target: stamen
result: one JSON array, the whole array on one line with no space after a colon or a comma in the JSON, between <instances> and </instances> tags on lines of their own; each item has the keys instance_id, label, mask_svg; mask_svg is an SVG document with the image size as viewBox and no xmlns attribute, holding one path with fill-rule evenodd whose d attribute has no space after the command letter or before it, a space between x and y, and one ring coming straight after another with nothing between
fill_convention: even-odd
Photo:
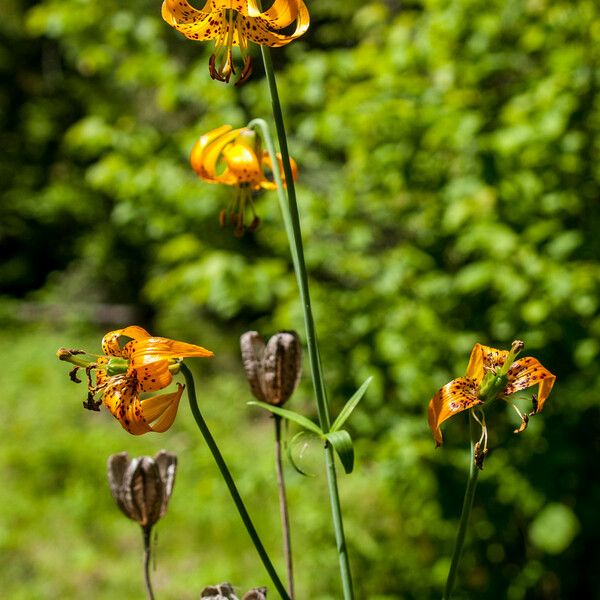
<instances>
[{"instance_id":1,"label":"stamen","mask_svg":"<svg viewBox=\"0 0 600 600\"><path fill-rule=\"evenodd\" d=\"M515 404L511 403L511 404L521 419L521 423L519 427L512 432L516 434L520 433L526 429L528 425L529 419L529 415L525 413L522 413L519 409Z\"/></svg>"},{"instance_id":2,"label":"stamen","mask_svg":"<svg viewBox=\"0 0 600 600\"><path fill-rule=\"evenodd\" d=\"M80 383L83 381L77 377L77 374L78 370L82 367L76 366L69 372L69 374L70 380L76 383Z\"/></svg>"},{"instance_id":3,"label":"stamen","mask_svg":"<svg viewBox=\"0 0 600 600\"><path fill-rule=\"evenodd\" d=\"M481 437L476 443L474 447L474 463L479 470L483 470L484 461L489 451L487 447L488 435L484 412L481 409L481 419L478 418L474 409L471 413L473 417L480 425L482 429Z\"/></svg>"}]
</instances>

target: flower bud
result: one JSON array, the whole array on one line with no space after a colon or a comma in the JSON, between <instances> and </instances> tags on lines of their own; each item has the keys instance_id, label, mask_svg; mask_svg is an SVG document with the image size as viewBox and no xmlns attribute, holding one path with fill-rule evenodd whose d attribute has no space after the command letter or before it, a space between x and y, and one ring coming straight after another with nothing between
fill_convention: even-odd
<instances>
[{"instance_id":1,"label":"flower bud","mask_svg":"<svg viewBox=\"0 0 600 600\"><path fill-rule=\"evenodd\" d=\"M135 521L145 529L149 529L166 513L168 502L173 492L177 463L177 456L163 450L158 453L154 458L147 456L131 459L126 452L111 455L108 460L108 479L111 492L118 506L127 517Z\"/></svg>"},{"instance_id":2,"label":"flower bud","mask_svg":"<svg viewBox=\"0 0 600 600\"><path fill-rule=\"evenodd\" d=\"M248 331L240 337L240 345L245 373L254 396L260 400L276 406L281 406L288 400L298 385L301 375L301 348L298 336L295 332L280 332L272 336L266 345L262 337L255 331Z\"/></svg>"}]
</instances>

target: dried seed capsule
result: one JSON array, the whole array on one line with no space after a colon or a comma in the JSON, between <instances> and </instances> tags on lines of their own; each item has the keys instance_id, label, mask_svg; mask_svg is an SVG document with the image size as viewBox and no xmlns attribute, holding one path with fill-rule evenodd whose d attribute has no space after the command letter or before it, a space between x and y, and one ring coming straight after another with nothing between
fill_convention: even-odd
<instances>
[{"instance_id":1,"label":"dried seed capsule","mask_svg":"<svg viewBox=\"0 0 600 600\"><path fill-rule=\"evenodd\" d=\"M234 592L233 586L228 583L222 583L212 586L208 586L203 589L201 593L201 598L208 598L211 600L238 600Z\"/></svg>"},{"instance_id":2,"label":"dried seed capsule","mask_svg":"<svg viewBox=\"0 0 600 600\"><path fill-rule=\"evenodd\" d=\"M301 374L301 348L298 336L295 332L280 332L272 336L266 345L262 337L254 330L241 335L240 344L244 369L253 394L257 399L279 407L287 401L298 385Z\"/></svg>"},{"instance_id":3,"label":"dried seed capsule","mask_svg":"<svg viewBox=\"0 0 600 600\"><path fill-rule=\"evenodd\" d=\"M246 593L241 600L266 600L267 592L267 588L263 587L254 588Z\"/></svg>"},{"instance_id":4,"label":"dried seed capsule","mask_svg":"<svg viewBox=\"0 0 600 600\"><path fill-rule=\"evenodd\" d=\"M135 521L146 529L151 528L166 512L168 503L173 491L177 462L176 455L162 450L154 458L147 456L131 459L126 452L115 454L108 458L108 479L111 492L118 506L127 517Z\"/></svg>"},{"instance_id":5,"label":"dried seed capsule","mask_svg":"<svg viewBox=\"0 0 600 600\"><path fill-rule=\"evenodd\" d=\"M301 374L301 348L297 334L293 332L281 332L272 336L266 346L263 359L263 373L264 381L263 385L267 396L267 402L274 405L281 406L289 399L299 383Z\"/></svg>"}]
</instances>

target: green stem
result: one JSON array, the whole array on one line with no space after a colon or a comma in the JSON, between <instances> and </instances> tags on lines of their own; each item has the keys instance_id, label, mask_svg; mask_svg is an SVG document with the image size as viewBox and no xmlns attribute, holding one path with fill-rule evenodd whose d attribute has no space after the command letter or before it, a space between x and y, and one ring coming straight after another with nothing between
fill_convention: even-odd
<instances>
[{"instance_id":1,"label":"green stem","mask_svg":"<svg viewBox=\"0 0 600 600\"><path fill-rule=\"evenodd\" d=\"M281 442L281 424L282 418L278 415L273 414L275 430L275 458L277 482L280 510L280 516L282 525L283 549L286 566L289 596L293 599L295 595L294 590L293 562L292 556L289 514L287 502L285 483L282 461Z\"/></svg>"},{"instance_id":2,"label":"green stem","mask_svg":"<svg viewBox=\"0 0 600 600\"><path fill-rule=\"evenodd\" d=\"M151 546L151 525L146 527L142 527L144 547L144 577L147 600L154 600L154 596L151 583L150 572Z\"/></svg>"},{"instance_id":3,"label":"green stem","mask_svg":"<svg viewBox=\"0 0 600 600\"><path fill-rule=\"evenodd\" d=\"M460 521L449 571L443 596L443 600L449 600L451 596L455 581L464 543L470 515L473 503L479 471L475 463L475 433L474 418L470 410L469 412L470 446L471 450L470 455L470 465L469 476L465 493Z\"/></svg>"},{"instance_id":4,"label":"green stem","mask_svg":"<svg viewBox=\"0 0 600 600\"><path fill-rule=\"evenodd\" d=\"M279 578L271 561L260 539L248 512L239 493L229 470L217 445L199 409L196 397L194 380L191 372L185 364L181 363L180 367L186 381L188 396L192 413L197 424L215 460L248 533L275 587L283 600L291 600L283 584Z\"/></svg>"},{"instance_id":5,"label":"green stem","mask_svg":"<svg viewBox=\"0 0 600 600\"><path fill-rule=\"evenodd\" d=\"M273 113L281 154L281 160L285 177L286 189L283 185L267 124L259 119L254 121L263 131L273 166L273 173L278 191L278 196L288 239L304 315L308 356L316 400L319 421L322 431L329 431L331 422L320 358L314 320L312 312L307 273L305 264L299 214L283 116L269 47L261 46L261 52L264 64L268 87L271 98ZM353 600L353 589L339 497L333 450L330 444L325 444L325 450L327 479L341 576L344 600Z\"/></svg>"}]
</instances>

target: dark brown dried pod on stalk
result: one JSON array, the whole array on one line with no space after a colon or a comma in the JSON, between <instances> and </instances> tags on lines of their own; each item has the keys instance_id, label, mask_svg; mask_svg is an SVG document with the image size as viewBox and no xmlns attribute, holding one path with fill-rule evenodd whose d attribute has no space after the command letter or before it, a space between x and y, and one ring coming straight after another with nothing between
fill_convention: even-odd
<instances>
[{"instance_id":1,"label":"dark brown dried pod on stalk","mask_svg":"<svg viewBox=\"0 0 600 600\"><path fill-rule=\"evenodd\" d=\"M173 492L177 463L177 456L162 449L154 458L147 456L130 459L127 452L111 455L108 460L108 479L111 492L118 506L127 517L135 521L145 529L149 529L166 513L168 502Z\"/></svg>"},{"instance_id":2,"label":"dark brown dried pod on stalk","mask_svg":"<svg viewBox=\"0 0 600 600\"><path fill-rule=\"evenodd\" d=\"M276 406L282 406L290 397L298 385L301 375L301 347L297 333L291 331L279 332L272 336L266 345L260 333L254 331L250 331L243 334L240 339L241 351L245 373L253 394L257 399Z\"/></svg>"},{"instance_id":3,"label":"dark brown dried pod on stalk","mask_svg":"<svg viewBox=\"0 0 600 600\"><path fill-rule=\"evenodd\" d=\"M233 587L230 583L222 583L215 585L206 587L201 593L201 598L207 598L211 600L238 600ZM243 596L242 600L266 600L267 588L263 587L254 588L249 591Z\"/></svg>"}]
</instances>

